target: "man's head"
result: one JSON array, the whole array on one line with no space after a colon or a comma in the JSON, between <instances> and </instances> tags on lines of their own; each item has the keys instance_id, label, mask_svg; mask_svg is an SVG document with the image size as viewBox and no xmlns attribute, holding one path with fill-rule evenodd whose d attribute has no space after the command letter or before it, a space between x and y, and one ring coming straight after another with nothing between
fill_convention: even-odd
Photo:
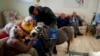
<instances>
[{"instance_id":1,"label":"man's head","mask_svg":"<svg viewBox=\"0 0 100 56\"><path fill-rule=\"evenodd\" d=\"M77 16L77 13L74 11L72 15L75 16Z\"/></svg>"},{"instance_id":2,"label":"man's head","mask_svg":"<svg viewBox=\"0 0 100 56\"><path fill-rule=\"evenodd\" d=\"M29 9L29 14L31 14L35 16L38 16L38 11L39 13L38 8L37 6L30 6Z\"/></svg>"},{"instance_id":3,"label":"man's head","mask_svg":"<svg viewBox=\"0 0 100 56\"><path fill-rule=\"evenodd\" d=\"M65 14L63 13L60 14L61 19L65 19Z\"/></svg>"}]
</instances>

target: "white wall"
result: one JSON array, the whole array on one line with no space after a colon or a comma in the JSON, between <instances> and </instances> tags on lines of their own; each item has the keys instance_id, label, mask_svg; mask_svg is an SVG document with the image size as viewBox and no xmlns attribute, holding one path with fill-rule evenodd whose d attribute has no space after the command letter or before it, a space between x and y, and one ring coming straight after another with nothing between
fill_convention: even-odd
<instances>
[{"instance_id":1,"label":"white wall","mask_svg":"<svg viewBox=\"0 0 100 56\"><path fill-rule=\"evenodd\" d=\"M97 2L97 0L89 0L88 7L86 8L69 8L64 6L63 1L65 0L51 0L45 1L47 0L41 0L40 5L47 6L51 7L53 10L53 11L58 12L62 12L70 14L69 13L71 14L73 11L77 11L80 15L81 14L85 15L85 19L88 19L88 21L91 20L92 16L93 16L93 12L97 11L96 10ZM49 1L49 2L48 3L48 1ZM74 5L74 4L73 3L73 5Z\"/></svg>"},{"instance_id":2,"label":"white wall","mask_svg":"<svg viewBox=\"0 0 100 56\"><path fill-rule=\"evenodd\" d=\"M55 12L64 12L70 14L74 11L77 11L79 15L80 14L82 14L86 17L84 18L88 20L88 21L92 18L93 14L93 12L97 11L96 10L97 2L97 0L89 0L88 7L86 8L72 8L64 7L63 2L65 0L41 0L40 3L40 5L44 6L48 6ZM25 17L26 16L28 15L28 10L29 6L34 4L34 2L32 3L18 2L18 0L9 0L10 2L7 4L9 4L8 7L14 9L18 11L18 13L19 11L21 15ZM8 0L6 1L7 2ZM10 7L9 6L10 4Z\"/></svg>"},{"instance_id":3,"label":"white wall","mask_svg":"<svg viewBox=\"0 0 100 56\"><path fill-rule=\"evenodd\" d=\"M2 4L3 0L1 0L0 3L0 13L2 11L3 7L3 2ZM1 13L0 14L0 27L2 23Z\"/></svg>"},{"instance_id":4,"label":"white wall","mask_svg":"<svg viewBox=\"0 0 100 56\"><path fill-rule=\"evenodd\" d=\"M25 2L21 2L18 0L10 0L10 8L17 10L20 14L21 16L26 17L29 13L28 14L28 9L30 5L34 5L34 2L28 2L30 3Z\"/></svg>"},{"instance_id":5,"label":"white wall","mask_svg":"<svg viewBox=\"0 0 100 56\"><path fill-rule=\"evenodd\" d=\"M2 11L8 9L10 6L10 1L6 0L0 0L0 11Z\"/></svg>"},{"instance_id":6,"label":"white wall","mask_svg":"<svg viewBox=\"0 0 100 56\"><path fill-rule=\"evenodd\" d=\"M3 20L1 16L1 12L7 8L9 7L8 1L7 3L6 0L0 0L0 29L3 24Z\"/></svg>"},{"instance_id":7,"label":"white wall","mask_svg":"<svg viewBox=\"0 0 100 56\"><path fill-rule=\"evenodd\" d=\"M100 13L100 0L98 0L97 12L98 13Z\"/></svg>"}]
</instances>

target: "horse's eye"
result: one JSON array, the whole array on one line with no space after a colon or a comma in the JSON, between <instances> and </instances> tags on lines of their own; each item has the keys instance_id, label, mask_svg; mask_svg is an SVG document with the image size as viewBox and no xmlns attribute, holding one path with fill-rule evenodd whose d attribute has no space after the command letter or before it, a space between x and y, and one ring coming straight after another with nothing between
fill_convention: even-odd
<instances>
[{"instance_id":1,"label":"horse's eye","mask_svg":"<svg viewBox=\"0 0 100 56\"><path fill-rule=\"evenodd\" d=\"M37 29L42 29L39 27L37 27Z\"/></svg>"},{"instance_id":2,"label":"horse's eye","mask_svg":"<svg viewBox=\"0 0 100 56\"><path fill-rule=\"evenodd\" d=\"M38 28L40 32L42 29L41 27L37 27L37 30Z\"/></svg>"}]
</instances>

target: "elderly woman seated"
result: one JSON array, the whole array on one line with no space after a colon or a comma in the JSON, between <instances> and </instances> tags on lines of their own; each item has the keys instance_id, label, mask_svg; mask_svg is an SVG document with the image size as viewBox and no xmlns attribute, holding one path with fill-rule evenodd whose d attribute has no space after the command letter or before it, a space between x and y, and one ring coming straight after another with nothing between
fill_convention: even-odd
<instances>
[{"instance_id":1,"label":"elderly woman seated","mask_svg":"<svg viewBox=\"0 0 100 56\"><path fill-rule=\"evenodd\" d=\"M32 45L35 39L37 39L37 34L33 37L32 35L30 39L29 38L30 41L28 45L25 45L22 39L22 38L24 35L22 30L18 25L17 27L16 25L12 27L10 31L8 40L5 42L4 47L4 55L2 56L38 56L36 51L33 47L32 49Z\"/></svg>"},{"instance_id":2,"label":"elderly woman seated","mask_svg":"<svg viewBox=\"0 0 100 56\"><path fill-rule=\"evenodd\" d=\"M61 14L57 19L57 24L58 28L60 28L64 26L69 26L69 18L64 15L66 14L62 13Z\"/></svg>"},{"instance_id":3,"label":"elderly woman seated","mask_svg":"<svg viewBox=\"0 0 100 56\"><path fill-rule=\"evenodd\" d=\"M9 36L9 34L8 34L10 29L11 29L14 24L14 22L10 22L8 23L7 23L3 29L0 34L0 39L4 38Z\"/></svg>"},{"instance_id":4,"label":"elderly woman seated","mask_svg":"<svg viewBox=\"0 0 100 56\"><path fill-rule=\"evenodd\" d=\"M27 16L24 21L21 22L20 26L23 31L26 38L27 40L29 36L31 31L33 28L34 26L35 28L36 22L37 21L33 20L34 19L30 16Z\"/></svg>"}]
</instances>

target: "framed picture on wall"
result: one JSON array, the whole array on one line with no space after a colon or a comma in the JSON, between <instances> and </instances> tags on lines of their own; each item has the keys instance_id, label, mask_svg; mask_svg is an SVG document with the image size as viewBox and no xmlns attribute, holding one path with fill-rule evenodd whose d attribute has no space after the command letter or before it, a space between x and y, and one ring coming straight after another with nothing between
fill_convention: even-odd
<instances>
[{"instance_id":1,"label":"framed picture on wall","mask_svg":"<svg viewBox=\"0 0 100 56\"><path fill-rule=\"evenodd\" d=\"M89 0L64 0L64 7L77 8L87 8L88 6Z\"/></svg>"}]
</instances>

